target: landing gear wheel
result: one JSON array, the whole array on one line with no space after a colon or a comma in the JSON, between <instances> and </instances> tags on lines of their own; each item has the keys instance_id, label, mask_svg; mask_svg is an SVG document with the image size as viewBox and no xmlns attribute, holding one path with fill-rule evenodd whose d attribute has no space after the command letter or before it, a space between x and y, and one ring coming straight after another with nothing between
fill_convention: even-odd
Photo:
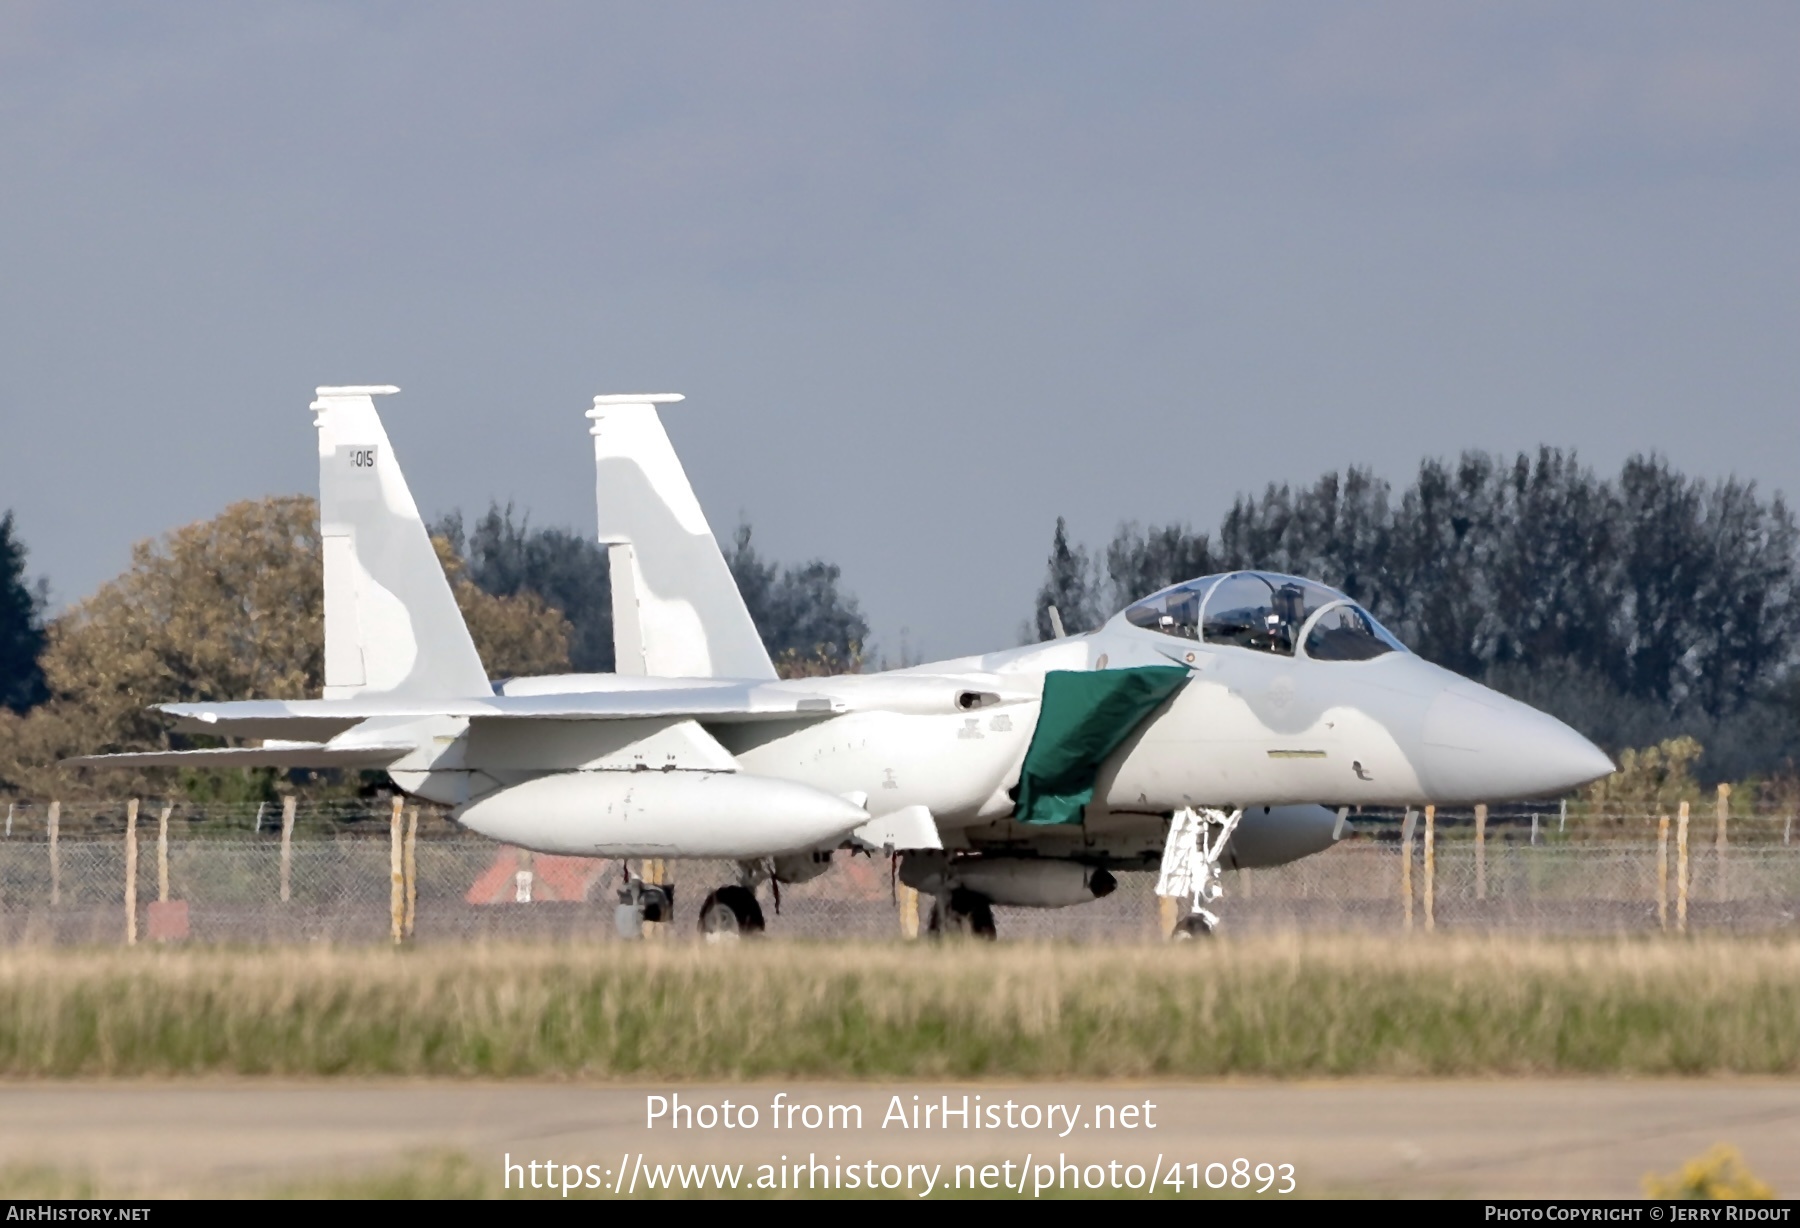
<instances>
[{"instance_id":1,"label":"landing gear wheel","mask_svg":"<svg viewBox=\"0 0 1800 1228\"><path fill-rule=\"evenodd\" d=\"M672 917L674 885L645 883L639 879L631 879L619 893L614 915L617 932L622 939L634 940L643 938L643 927L646 922L666 922Z\"/></svg>"},{"instance_id":2,"label":"landing gear wheel","mask_svg":"<svg viewBox=\"0 0 1800 1228\"><path fill-rule=\"evenodd\" d=\"M1216 932L1217 922L1202 913L1196 912L1185 917L1178 923L1171 937L1176 941L1187 941L1214 937Z\"/></svg>"},{"instance_id":3,"label":"landing gear wheel","mask_svg":"<svg viewBox=\"0 0 1800 1228\"><path fill-rule=\"evenodd\" d=\"M736 940L741 937L761 935L765 928L764 915L752 891L740 885L729 885L710 893L703 902L699 914L699 931L707 943Z\"/></svg>"},{"instance_id":4,"label":"landing gear wheel","mask_svg":"<svg viewBox=\"0 0 1800 1228\"><path fill-rule=\"evenodd\" d=\"M949 934L992 940L998 937L991 904L985 897L964 888L956 888L950 895L947 909L939 901L934 901L927 924L927 933L938 936Z\"/></svg>"}]
</instances>

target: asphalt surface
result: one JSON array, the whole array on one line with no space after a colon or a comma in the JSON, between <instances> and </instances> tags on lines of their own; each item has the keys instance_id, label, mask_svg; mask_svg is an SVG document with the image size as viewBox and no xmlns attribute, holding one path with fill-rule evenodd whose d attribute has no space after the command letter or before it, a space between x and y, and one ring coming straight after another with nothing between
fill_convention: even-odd
<instances>
[{"instance_id":1,"label":"asphalt surface","mask_svg":"<svg viewBox=\"0 0 1800 1228\"><path fill-rule=\"evenodd\" d=\"M1738 1146L1750 1170L1787 1197L1800 1192L1800 1080L1509 1080L1440 1082L1242 1083L1174 1086L1109 1084L968 1085L759 1083L724 1086L219 1081L0 1084L0 1168L40 1164L91 1177L105 1193L245 1194L278 1182L398 1165L417 1153L448 1148L499 1174L510 1157L522 1186L572 1164L605 1196L636 1180L641 1193L655 1165L689 1161L742 1162L752 1167L815 1160L835 1166L939 1166L939 1190L967 1164L966 1182L1024 1179L1027 1196L1053 1164L1061 1181L1094 1181L1109 1164L1106 1181L1144 1181L1159 1155L1163 1183L1176 1165L1182 1177L1228 1182L1232 1167L1247 1168L1253 1188L1263 1163L1301 1196L1635 1197L1648 1172L1670 1172L1720 1141ZM995 1112L996 1128L965 1128L956 1116L917 1127L884 1120L894 1106L937 1105L945 1098ZM804 1107L779 1129L771 1107L782 1092L784 1105L859 1105L862 1118L806 1129ZM674 1120L675 1097L689 1108L732 1102L737 1127ZM656 1095L672 1110L651 1124ZM743 1105L756 1108L756 1125L744 1125ZM917 1195L926 1169L908 1170ZM1096 1106L1111 1106L1113 1118L1096 1120Z\"/></svg>"}]
</instances>

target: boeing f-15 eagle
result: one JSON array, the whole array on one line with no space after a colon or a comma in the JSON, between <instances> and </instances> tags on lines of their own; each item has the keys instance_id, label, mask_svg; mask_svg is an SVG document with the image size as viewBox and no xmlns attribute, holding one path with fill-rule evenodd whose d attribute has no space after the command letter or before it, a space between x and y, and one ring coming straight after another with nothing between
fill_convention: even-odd
<instances>
[{"instance_id":1,"label":"boeing f-15 eagle","mask_svg":"<svg viewBox=\"0 0 1800 1228\"><path fill-rule=\"evenodd\" d=\"M382 768L402 791L450 807L458 823L499 841L547 853L617 858L705 858L737 861L741 875L702 902L700 928L716 937L762 930L759 886L815 878L843 846L898 854L900 880L932 897L932 928L993 934L993 904L1062 907L1109 894L1117 871L1159 870L1158 892L1192 901L1184 933L1211 931L1222 868L1279 865L1331 847L1344 825L1329 807L1449 804L1559 794L1614 771L1601 750L1557 720L1416 657L1345 595L1308 579L1251 571L1202 577L1142 598L1095 631L1050 642L875 674L779 680L656 413L672 396L599 396L592 411L601 540L610 552L618 673L488 680L374 407L385 387L321 387L312 405L319 437L326 636L324 698L160 705L180 730L263 740L262 746L87 756L81 765ZM661 890L630 878L620 898L623 931L667 907Z\"/></svg>"}]
</instances>

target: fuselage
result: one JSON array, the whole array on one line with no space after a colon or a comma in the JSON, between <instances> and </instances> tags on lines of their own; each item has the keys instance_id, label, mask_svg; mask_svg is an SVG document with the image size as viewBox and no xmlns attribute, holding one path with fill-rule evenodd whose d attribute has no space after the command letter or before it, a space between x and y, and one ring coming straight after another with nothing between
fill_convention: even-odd
<instances>
[{"instance_id":1,"label":"fuselage","mask_svg":"<svg viewBox=\"0 0 1800 1228\"><path fill-rule=\"evenodd\" d=\"M1401 650L1362 660L1321 660L1190 641L1133 626L1121 616L1097 631L1042 644L879 673L763 684L831 697L848 710L824 719L706 725L743 772L800 782L835 795L865 794L871 814L921 804L948 828L1005 819L1036 722L1047 672L1178 664L1192 675L1101 767L1094 805L1097 812L1164 814L1186 806L1251 807L1309 803L1373 806L1473 803L1562 793L1612 771L1612 763L1585 738L1555 719ZM572 725L565 735L470 747L466 763L503 784L588 765L593 743ZM716 685L717 679L684 680L572 674L501 685L506 694ZM616 738L606 726L594 726L592 738Z\"/></svg>"}]
</instances>

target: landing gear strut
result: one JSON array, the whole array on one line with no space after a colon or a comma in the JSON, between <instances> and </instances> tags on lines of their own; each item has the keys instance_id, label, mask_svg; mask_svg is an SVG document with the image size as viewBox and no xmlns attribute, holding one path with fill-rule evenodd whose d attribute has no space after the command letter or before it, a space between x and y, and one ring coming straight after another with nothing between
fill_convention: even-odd
<instances>
[{"instance_id":1,"label":"landing gear strut","mask_svg":"<svg viewBox=\"0 0 1800 1228\"><path fill-rule=\"evenodd\" d=\"M1175 812L1172 819L1156 891L1159 896L1190 900L1191 912L1177 925L1173 937L1184 940L1214 934L1220 918L1206 906L1222 896L1222 872L1219 863L1229 839L1242 817L1242 810L1223 811L1212 809L1197 810L1191 807Z\"/></svg>"},{"instance_id":2,"label":"landing gear strut","mask_svg":"<svg viewBox=\"0 0 1800 1228\"><path fill-rule=\"evenodd\" d=\"M990 940L998 937L991 904L985 897L966 888L956 887L945 896L934 899L926 927L928 933L934 935L956 934Z\"/></svg>"}]
</instances>

